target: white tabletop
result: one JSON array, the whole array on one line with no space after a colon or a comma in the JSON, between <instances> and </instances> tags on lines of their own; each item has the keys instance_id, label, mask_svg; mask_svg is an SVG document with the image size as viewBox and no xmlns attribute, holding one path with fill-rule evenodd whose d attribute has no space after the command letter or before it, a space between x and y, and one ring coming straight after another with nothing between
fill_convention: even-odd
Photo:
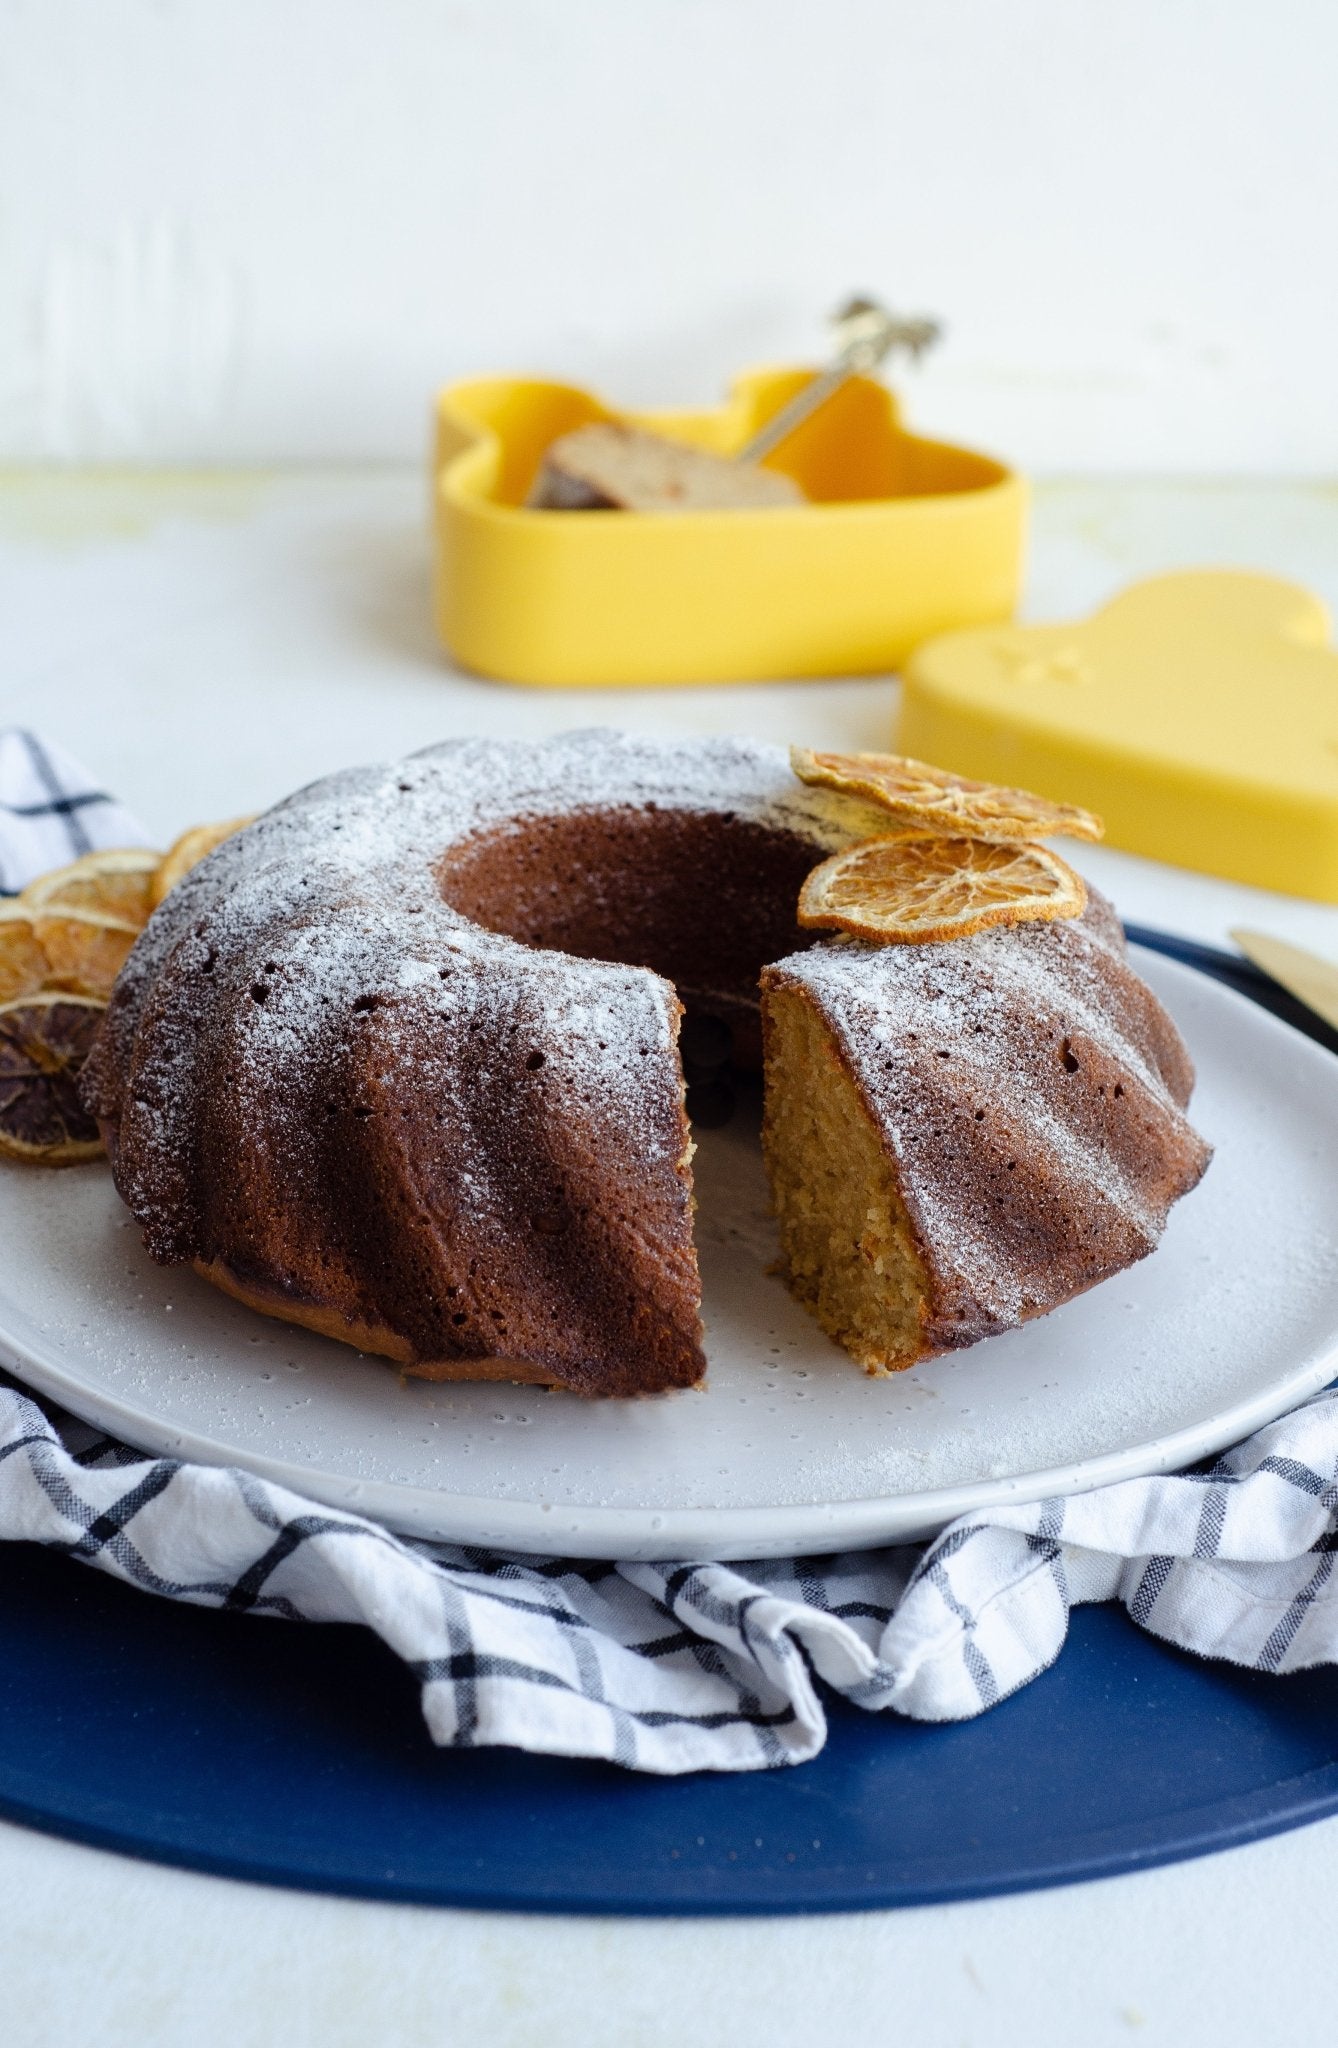
<instances>
[{"instance_id":1,"label":"white tabletop","mask_svg":"<svg viewBox=\"0 0 1338 2048\"><path fill-rule=\"evenodd\" d=\"M1338 1919L1338 1820L1190 1864L1058 1891L897 1913L744 1921L553 1919L384 1906L276 1891L149 1866L0 1824L0 2044L235 2048L416 2048L448 2042L502 2048L659 2048L659 2043L812 2044L1091 2048L1120 2041L1270 2043L1331 2019L1327 1960ZM0 485L0 616L5 622L2 722L28 722L75 751L165 841L185 824L260 808L303 781L349 762L398 754L457 731L538 732L595 722L695 732L743 731L839 747L889 744L895 687L888 679L630 692L516 691L453 673L434 644L428 614L424 479L411 471L269 475L12 478ZM1136 575L1190 564L1256 566L1312 584L1338 611L1338 496L1321 486L1052 483L1038 491L1028 616L1061 616L1085 608ZM1222 943L1231 924L1256 924L1338 958L1338 908L1295 902L1098 849L1080 857L1127 917Z\"/></svg>"}]
</instances>

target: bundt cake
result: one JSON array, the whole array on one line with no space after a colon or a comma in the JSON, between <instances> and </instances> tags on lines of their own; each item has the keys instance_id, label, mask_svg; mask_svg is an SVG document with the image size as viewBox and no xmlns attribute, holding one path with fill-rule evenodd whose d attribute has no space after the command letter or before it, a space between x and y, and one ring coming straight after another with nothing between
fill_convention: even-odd
<instances>
[{"instance_id":1,"label":"bundt cake","mask_svg":"<svg viewBox=\"0 0 1338 2048\"><path fill-rule=\"evenodd\" d=\"M742 740L653 740L601 730L536 743L454 740L392 767L347 771L301 791L219 846L158 908L122 972L83 1079L122 1193L157 1261L186 1262L248 1304L388 1357L424 1377L528 1379L596 1395L692 1385L704 1372L687 1119L677 1041L682 1006L728 1023L741 1059L758 1056L759 980L766 1041L766 1146L790 1283L830 1332L872 1369L900 1366L1039 1313L1152 1249L1171 1202L1195 1183L1208 1154L1181 1114L1193 1077L1175 1028L1126 962L1118 923L1098 900L1079 921L995 931L949 945L891 949L826 938L797 952L797 890L816 860L887 827L868 804L794 781L782 750Z\"/></svg>"}]
</instances>

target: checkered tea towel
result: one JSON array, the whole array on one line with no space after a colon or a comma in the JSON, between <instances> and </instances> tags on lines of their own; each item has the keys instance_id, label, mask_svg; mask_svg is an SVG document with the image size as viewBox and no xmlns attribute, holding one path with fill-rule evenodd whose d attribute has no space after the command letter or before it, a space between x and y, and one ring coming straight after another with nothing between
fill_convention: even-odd
<instances>
[{"instance_id":1,"label":"checkered tea towel","mask_svg":"<svg viewBox=\"0 0 1338 2048\"><path fill-rule=\"evenodd\" d=\"M95 848L142 846L149 843L139 821L90 780L86 772L61 748L24 729L0 730L0 896L14 895L34 876L65 865Z\"/></svg>"},{"instance_id":2,"label":"checkered tea towel","mask_svg":"<svg viewBox=\"0 0 1338 2048\"><path fill-rule=\"evenodd\" d=\"M805 1761L824 1745L824 1685L862 1708L936 1720L971 1718L1037 1676L1061 1653L1072 1604L1121 1599L1135 1623L1188 1650L1274 1673L1338 1659L1338 1392L1326 1391L1203 1469L961 1518L930 1546L751 1564L617 1564L514 1558L399 1538L361 1516L329 1510L244 1472L145 1457L38 1401L12 1381L0 1382L0 1538L44 1543L159 1596L288 1620L359 1622L376 1630L418 1678L427 1726L435 1742L601 1758L650 1773L756 1769ZM15 807L9 808L5 852L11 881L43 866L49 841L28 861L15 861ZM90 835L106 822L91 800L81 812Z\"/></svg>"}]
</instances>

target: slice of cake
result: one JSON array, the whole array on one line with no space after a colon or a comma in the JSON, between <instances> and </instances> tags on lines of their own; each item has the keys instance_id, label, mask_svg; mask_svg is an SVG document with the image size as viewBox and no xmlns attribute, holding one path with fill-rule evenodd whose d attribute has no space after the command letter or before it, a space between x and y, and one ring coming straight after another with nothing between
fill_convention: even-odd
<instances>
[{"instance_id":1,"label":"slice of cake","mask_svg":"<svg viewBox=\"0 0 1338 2048\"><path fill-rule=\"evenodd\" d=\"M807 502L799 486L787 475L749 463L738 462L639 429L609 422L589 424L566 435L550 445L527 502L531 509L568 510L614 509L657 513L795 505Z\"/></svg>"},{"instance_id":2,"label":"slice of cake","mask_svg":"<svg viewBox=\"0 0 1338 2048\"><path fill-rule=\"evenodd\" d=\"M991 930L945 945L872 947L852 942L814 947L766 969L762 977L766 1077L764 1143L788 1284L823 1327L872 1373L897 1370L1041 1315L1154 1250L1172 1204L1196 1185L1212 1153L1183 1115L1194 1082L1191 1061L1172 1021L1128 961L1122 930L1109 904L1092 890L1081 918Z\"/></svg>"}]
</instances>

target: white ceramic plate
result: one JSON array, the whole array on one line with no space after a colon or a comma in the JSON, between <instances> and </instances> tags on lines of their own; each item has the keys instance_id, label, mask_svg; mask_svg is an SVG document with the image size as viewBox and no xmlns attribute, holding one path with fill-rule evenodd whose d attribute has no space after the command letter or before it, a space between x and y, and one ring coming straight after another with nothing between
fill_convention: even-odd
<instances>
[{"instance_id":1,"label":"white ceramic plate","mask_svg":"<svg viewBox=\"0 0 1338 2048\"><path fill-rule=\"evenodd\" d=\"M767 1273L775 1248L756 1136L747 1119L702 1137L696 1165L710 1373L707 1390L636 1401L591 1403L523 1387L403 1383L388 1365L249 1313L185 1271L153 1267L100 1166L48 1175L14 1166L0 1172L0 1354L17 1375L88 1420L149 1451L247 1467L328 1504L365 1512L406 1533L532 1552L627 1558L752 1558L910 1540L986 1503L1081 1491L1117 1478L1176 1468L1260 1426L1338 1373L1338 1061L1216 982L1148 953L1139 965L1181 1023L1199 1070L1193 1117L1218 1150L1202 1186L1176 1209L1154 1256L1038 1323L887 1380L865 1378Z\"/></svg>"}]
</instances>

